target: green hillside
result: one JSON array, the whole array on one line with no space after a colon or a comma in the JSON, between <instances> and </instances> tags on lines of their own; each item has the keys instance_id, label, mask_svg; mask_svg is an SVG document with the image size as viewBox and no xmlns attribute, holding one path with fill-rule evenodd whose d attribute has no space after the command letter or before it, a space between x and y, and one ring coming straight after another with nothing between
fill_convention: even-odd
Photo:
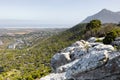
<instances>
[{"instance_id":1,"label":"green hillside","mask_svg":"<svg viewBox=\"0 0 120 80\"><path fill-rule=\"evenodd\" d=\"M111 31L116 31L119 37L120 35L120 27L116 25L112 24L107 24L103 25L100 27L93 28L89 30L87 28L88 24L79 24L75 26L74 27L67 30L51 37L41 40L38 39L33 46L28 48L29 49L17 50L1 50L0 53L0 66L1 70L0 79L21 80L33 80L37 78L39 78L46 75L51 72L50 65L50 60L53 55L57 52L58 52L62 49L70 45L74 42L81 39L87 39L93 36L98 37L106 36L107 33Z\"/></svg>"}]
</instances>

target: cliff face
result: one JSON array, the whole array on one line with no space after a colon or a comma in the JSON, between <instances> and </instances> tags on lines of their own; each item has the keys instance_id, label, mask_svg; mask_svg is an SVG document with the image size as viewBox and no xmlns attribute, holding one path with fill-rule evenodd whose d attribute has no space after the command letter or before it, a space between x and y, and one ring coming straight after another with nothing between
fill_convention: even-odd
<instances>
[{"instance_id":1,"label":"cliff face","mask_svg":"<svg viewBox=\"0 0 120 80\"><path fill-rule=\"evenodd\" d=\"M57 53L52 57L51 62L51 66L53 70L54 73L51 73L51 74L44 77L39 80L84 80L88 79L93 80L95 79L100 80L119 80L120 78L120 52L115 50L113 46L109 45L105 45L102 43L94 42L94 41L90 39L87 41L83 41L85 40L78 41L74 43L70 46L60 51L60 53Z\"/></svg>"}]
</instances>

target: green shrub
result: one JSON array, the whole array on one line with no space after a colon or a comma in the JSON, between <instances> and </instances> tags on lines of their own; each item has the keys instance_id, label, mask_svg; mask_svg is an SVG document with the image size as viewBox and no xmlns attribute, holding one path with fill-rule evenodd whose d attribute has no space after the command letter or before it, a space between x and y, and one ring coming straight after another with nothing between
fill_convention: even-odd
<instances>
[{"instance_id":1,"label":"green shrub","mask_svg":"<svg viewBox=\"0 0 120 80\"><path fill-rule=\"evenodd\" d=\"M116 31L112 31L108 33L107 34L105 37L105 39L103 39L103 43L105 44L109 44L113 41L114 41L117 36L117 35Z\"/></svg>"},{"instance_id":2,"label":"green shrub","mask_svg":"<svg viewBox=\"0 0 120 80\"><path fill-rule=\"evenodd\" d=\"M26 77L25 76L25 80L34 80L31 75Z\"/></svg>"},{"instance_id":3,"label":"green shrub","mask_svg":"<svg viewBox=\"0 0 120 80\"><path fill-rule=\"evenodd\" d=\"M36 72L34 73L32 73L32 78L34 78L35 79L40 77L40 74Z\"/></svg>"},{"instance_id":4,"label":"green shrub","mask_svg":"<svg viewBox=\"0 0 120 80\"><path fill-rule=\"evenodd\" d=\"M87 24L86 29L89 30L96 28L100 28L101 26L101 21L99 20L91 20L93 21L89 21L91 22Z\"/></svg>"}]
</instances>

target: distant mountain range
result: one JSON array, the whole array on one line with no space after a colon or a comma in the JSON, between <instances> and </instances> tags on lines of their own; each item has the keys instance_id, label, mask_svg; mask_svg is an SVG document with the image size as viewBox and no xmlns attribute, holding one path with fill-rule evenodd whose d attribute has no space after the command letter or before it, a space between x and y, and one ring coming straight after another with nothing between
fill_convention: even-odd
<instances>
[{"instance_id":1,"label":"distant mountain range","mask_svg":"<svg viewBox=\"0 0 120 80\"><path fill-rule=\"evenodd\" d=\"M119 23L120 21L120 12L115 12L105 9L104 9L99 12L91 16L88 16L84 21L83 19L82 23L87 23L94 19L98 19L102 21L102 23Z\"/></svg>"}]
</instances>

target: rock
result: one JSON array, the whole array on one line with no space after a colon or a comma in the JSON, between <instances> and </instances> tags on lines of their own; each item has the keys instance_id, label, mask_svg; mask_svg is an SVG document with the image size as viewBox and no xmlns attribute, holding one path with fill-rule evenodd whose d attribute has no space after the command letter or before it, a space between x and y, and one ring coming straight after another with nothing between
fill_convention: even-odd
<instances>
[{"instance_id":1,"label":"rock","mask_svg":"<svg viewBox=\"0 0 120 80\"><path fill-rule=\"evenodd\" d=\"M120 52L113 52L115 53L110 53L108 57L109 57L109 58L108 62L104 65L96 69L86 72L81 73L73 77L77 80L120 80Z\"/></svg>"},{"instance_id":2,"label":"rock","mask_svg":"<svg viewBox=\"0 0 120 80\"><path fill-rule=\"evenodd\" d=\"M115 46L120 46L120 41L113 41L111 44Z\"/></svg>"},{"instance_id":3,"label":"rock","mask_svg":"<svg viewBox=\"0 0 120 80\"><path fill-rule=\"evenodd\" d=\"M120 37L118 37L114 39L116 40L111 43L113 46L120 46Z\"/></svg>"},{"instance_id":4,"label":"rock","mask_svg":"<svg viewBox=\"0 0 120 80\"><path fill-rule=\"evenodd\" d=\"M96 38L94 37L90 37L92 38L88 39L88 42L95 42L96 40Z\"/></svg>"},{"instance_id":5,"label":"rock","mask_svg":"<svg viewBox=\"0 0 120 80\"><path fill-rule=\"evenodd\" d=\"M120 41L120 37L118 37L114 39L116 40L114 41Z\"/></svg>"},{"instance_id":6,"label":"rock","mask_svg":"<svg viewBox=\"0 0 120 80\"><path fill-rule=\"evenodd\" d=\"M98 38L94 37L90 37L92 38L88 39L88 42L96 42L98 40L102 41L104 38L105 37Z\"/></svg>"},{"instance_id":7,"label":"rock","mask_svg":"<svg viewBox=\"0 0 120 80\"><path fill-rule=\"evenodd\" d=\"M89 45L90 44L86 41L82 40L80 41L76 41L76 42L72 44L72 46L77 47L84 48L84 47Z\"/></svg>"},{"instance_id":8,"label":"rock","mask_svg":"<svg viewBox=\"0 0 120 80\"><path fill-rule=\"evenodd\" d=\"M71 52L73 51L75 47L71 47L73 46L69 47L68 47L62 50L61 52L63 53L64 51L64 53Z\"/></svg>"},{"instance_id":9,"label":"rock","mask_svg":"<svg viewBox=\"0 0 120 80\"><path fill-rule=\"evenodd\" d=\"M94 45L92 44L93 47L89 48L89 51L98 50L98 51L102 50L106 50L112 52L110 51L115 51L114 47L111 45L105 45L101 43L97 44L99 43L95 44L94 42Z\"/></svg>"},{"instance_id":10,"label":"rock","mask_svg":"<svg viewBox=\"0 0 120 80\"><path fill-rule=\"evenodd\" d=\"M74 61L64 65L57 68L57 73L59 73L66 72L68 69L69 68L74 64L78 62L80 60L78 59L74 60Z\"/></svg>"},{"instance_id":11,"label":"rock","mask_svg":"<svg viewBox=\"0 0 120 80\"><path fill-rule=\"evenodd\" d=\"M41 80L65 80L65 73L52 73L40 79Z\"/></svg>"},{"instance_id":12,"label":"rock","mask_svg":"<svg viewBox=\"0 0 120 80\"><path fill-rule=\"evenodd\" d=\"M108 60L108 55L106 50L104 51L93 51L85 56L84 56L81 58L74 64L68 69L67 68L66 75L67 79L70 79L74 77L72 76L75 76L79 74L79 73L86 72L93 70L105 64Z\"/></svg>"},{"instance_id":13,"label":"rock","mask_svg":"<svg viewBox=\"0 0 120 80\"><path fill-rule=\"evenodd\" d=\"M72 62L70 61L77 58L77 54L74 54L74 51L77 51L78 49L78 51L82 49L83 48L84 50L85 47L89 45L89 43L83 40L79 41L78 41L70 46L71 47L68 47L62 50L61 51L60 53L56 53L51 60L51 66L54 72L55 71L56 71L57 68L61 66L70 62ZM82 52L81 50L81 54L82 56ZM79 53L80 53L80 52L79 51ZM74 56L71 56L72 55Z\"/></svg>"},{"instance_id":14,"label":"rock","mask_svg":"<svg viewBox=\"0 0 120 80\"><path fill-rule=\"evenodd\" d=\"M78 59L82 56L86 54L87 54L87 49L84 48L80 50L78 49L73 53L71 53L75 55L71 58L76 59Z\"/></svg>"},{"instance_id":15,"label":"rock","mask_svg":"<svg viewBox=\"0 0 120 80\"><path fill-rule=\"evenodd\" d=\"M55 54L51 60L51 67L52 67L55 72L57 67L58 69L58 67L63 65L69 62L70 60L70 53L69 52L67 53L59 53Z\"/></svg>"},{"instance_id":16,"label":"rock","mask_svg":"<svg viewBox=\"0 0 120 80\"><path fill-rule=\"evenodd\" d=\"M53 68L53 72L55 72L50 74L45 77L41 78L40 80L119 80L120 78L120 52L115 50L113 46L111 45L104 45L103 43L95 42L89 42L82 40L74 43L70 46L62 50L61 51L60 53L56 53L51 60L51 67ZM118 40L120 39L115 39Z\"/></svg>"}]
</instances>

